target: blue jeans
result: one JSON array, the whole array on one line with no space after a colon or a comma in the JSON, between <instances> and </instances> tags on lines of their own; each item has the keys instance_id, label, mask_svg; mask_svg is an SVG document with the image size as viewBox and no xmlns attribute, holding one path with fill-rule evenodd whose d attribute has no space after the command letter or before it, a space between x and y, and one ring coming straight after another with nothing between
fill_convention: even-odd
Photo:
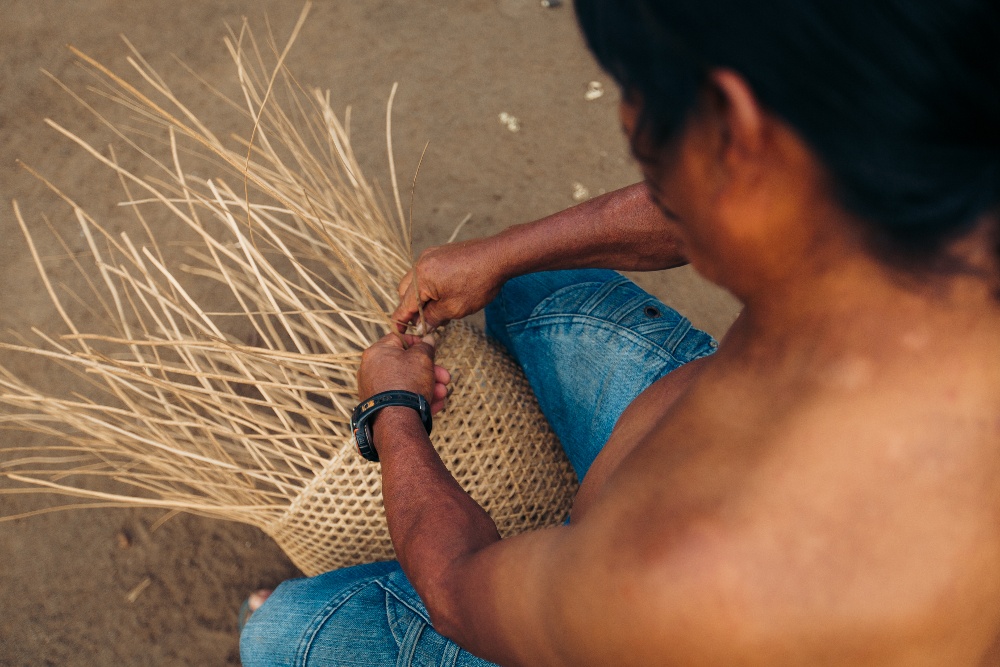
<instances>
[{"instance_id":1,"label":"blue jeans","mask_svg":"<svg viewBox=\"0 0 1000 667\"><path fill-rule=\"evenodd\" d=\"M488 333L502 343L522 366L546 416L581 480L608 438L619 416L634 398L656 380L685 363L713 352L717 344L709 335L692 327L690 322L617 273L604 270L577 270L531 274L509 281L486 310ZM491 664L459 648L432 628L427 610L395 561L362 565L282 583L246 625L241 637L241 657L245 667L299 667L325 665L369 667L383 665L487 666Z\"/></svg>"}]
</instances>

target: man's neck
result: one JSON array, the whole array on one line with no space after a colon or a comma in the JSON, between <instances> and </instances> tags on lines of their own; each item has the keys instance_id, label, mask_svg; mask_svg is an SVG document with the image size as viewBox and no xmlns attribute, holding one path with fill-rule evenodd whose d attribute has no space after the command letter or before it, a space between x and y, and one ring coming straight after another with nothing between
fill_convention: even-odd
<instances>
[{"instance_id":1,"label":"man's neck","mask_svg":"<svg viewBox=\"0 0 1000 667\"><path fill-rule=\"evenodd\" d=\"M747 359L773 365L779 359L792 364L807 364L810 358L817 363L862 354L873 361L894 356L900 350L918 351L953 346L956 340L996 339L1000 330L1000 302L995 285L993 259L981 255L967 272L916 275L892 268L869 256L858 255L829 264L824 271L793 278L747 297L745 310L727 337L726 346L741 350Z\"/></svg>"}]
</instances>

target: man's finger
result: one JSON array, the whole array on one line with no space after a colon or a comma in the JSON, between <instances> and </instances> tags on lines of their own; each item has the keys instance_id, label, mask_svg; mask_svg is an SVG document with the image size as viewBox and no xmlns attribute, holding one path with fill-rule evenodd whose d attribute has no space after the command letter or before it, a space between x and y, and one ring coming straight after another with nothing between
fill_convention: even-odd
<instances>
[{"instance_id":1,"label":"man's finger","mask_svg":"<svg viewBox=\"0 0 1000 667\"><path fill-rule=\"evenodd\" d=\"M434 370L435 381L443 385L446 385L450 383L452 378L450 372L445 368L441 366L435 365Z\"/></svg>"},{"instance_id":2,"label":"man's finger","mask_svg":"<svg viewBox=\"0 0 1000 667\"><path fill-rule=\"evenodd\" d=\"M404 299L392 314L391 319L396 326L397 331L401 333L405 332L406 328L415 318L419 311L415 304L410 307L408 300Z\"/></svg>"},{"instance_id":3,"label":"man's finger","mask_svg":"<svg viewBox=\"0 0 1000 667\"><path fill-rule=\"evenodd\" d=\"M409 289L413 279L413 271L411 270L404 275L399 284L397 288L397 292L402 301L404 296Z\"/></svg>"},{"instance_id":4,"label":"man's finger","mask_svg":"<svg viewBox=\"0 0 1000 667\"><path fill-rule=\"evenodd\" d=\"M425 331L432 331L443 324L447 323L451 318L450 313L447 312L447 308L439 301L430 301L423 306L423 316L425 324Z\"/></svg>"},{"instance_id":5,"label":"man's finger","mask_svg":"<svg viewBox=\"0 0 1000 667\"><path fill-rule=\"evenodd\" d=\"M433 391L433 398L436 402L442 400L447 397L449 393L446 385L440 384L435 384Z\"/></svg>"},{"instance_id":6,"label":"man's finger","mask_svg":"<svg viewBox=\"0 0 1000 667\"><path fill-rule=\"evenodd\" d=\"M392 346L398 349L411 350L425 355L431 359L433 359L435 355L436 342L433 336L428 335L423 337L411 334L399 333L388 334L376 344L382 344L390 338L396 339Z\"/></svg>"},{"instance_id":7,"label":"man's finger","mask_svg":"<svg viewBox=\"0 0 1000 667\"><path fill-rule=\"evenodd\" d=\"M435 345L432 336L419 337L410 335L404 335L407 343L407 350L416 351L425 355L433 360L435 353Z\"/></svg>"},{"instance_id":8,"label":"man's finger","mask_svg":"<svg viewBox=\"0 0 1000 667\"><path fill-rule=\"evenodd\" d=\"M412 270L403 277L398 287L398 292L400 296L400 301L398 306L391 316L392 321L396 324L396 329L402 333L406 330L408 324L412 322L419 312L419 296L416 292L413 277L413 272Z\"/></svg>"},{"instance_id":9,"label":"man's finger","mask_svg":"<svg viewBox=\"0 0 1000 667\"><path fill-rule=\"evenodd\" d=\"M372 347L389 347L399 349L405 349L409 347L409 343L405 339L405 335L397 333L389 333L372 345Z\"/></svg>"},{"instance_id":10,"label":"man's finger","mask_svg":"<svg viewBox=\"0 0 1000 667\"><path fill-rule=\"evenodd\" d=\"M411 334L400 334L399 337L403 342L404 346L408 349L422 342L422 338L419 336Z\"/></svg>"}]
</instances>

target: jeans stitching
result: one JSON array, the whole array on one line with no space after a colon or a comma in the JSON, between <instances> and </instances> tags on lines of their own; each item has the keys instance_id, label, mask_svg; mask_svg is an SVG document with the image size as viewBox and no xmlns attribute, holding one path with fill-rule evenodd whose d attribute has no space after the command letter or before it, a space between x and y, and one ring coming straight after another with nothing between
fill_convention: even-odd
<instances>
[{"instance_id":1,"label":"jeans stitching","mask_svg":"<svg viewBox=\"0 0 1000 667\"><path fill-rule=\"evenodd\" d=\"M516 336L524 333L530 329L536 329L557 324L584 324L619 334L633 342L640 344L658 354L667 356L671 362L681 365L699 357L695 356L689 359L681 359L674 354L677 345L683 337L675 341L672 349L621 325L610 322L602 318L579 314L536 315L523 321L507 324L507 332L516 345ZM678 327L687 322L687 328L685 334L693 327L685 319ZM673 333L665 343L669 343L673 337Z\"/></svg>"},{"instance_id":2,"label":"jeans stitching","mask_svg":"<svg viewBox=\"0 0 1000 667\"><path fill-rule=\"evenodd\" d=\"M314 641L320 630L327 622L346 602L363 589L373 583L377 583L377 579L371 578L361 581L341 593L341 595L330 600L320 613L315 615L311 623L304 632L297 651L296 662L301 665L305 666Z\"/></svg>"},{"instance_id":3,"label":"jeans stitching","mask_svg":"<svg viewBox=\"0 0 1000 667\"><path fill-rule=\"evenodd\" d=\"M397 610L396 606L401 603L396 596L390 594L383 586L383 591L385 606L386 617L390 631L396 643L398 649L402 644L406 630L399 631L409 620L411 616Z\"/></svg>"},{"instance_id":4,"label":"jeans stitching","mask_svg":"<svg viewBox=\"0 0 1000 667\"><path fill-rule=\"evenodd\" d=\"M385 581L379 580L374 582L381 586L384 590L401 604L423 619L426 623L430 624L429 614L410 601L410 596L397 585L387 578ZM418 601L420 596L417 596Z\"/></svg>"},{"instance_id":5,"label":"jeans stitching","mask_svg":"<svg viewBox=\"0 0 1000 667\"><path fill-rule=\"evenodd\" d=\"M644 294L633 293L623 300L621 304L615 308L607 315L606 320L619 323L626 318L649 302L649 296Z\"/></svg>"},{"instance_id":6,"label":"jeans stitching","mask_svg":"<svg viewBox=\"0 0 1000 667\"><path fill-rule=\"evenodd\" d=\"M399 648L399 653L397 661L397 667L412 667L418 643L422 634L428 626L418 615L410 622L402 644Z\"/></svg>"},{"instance_id":7,"label":"jeans stitching","mask_svg":"<svg viewBox=\"0 0 1000 667\"><path fill-rule=\"evenodd\" d=\"M453 667L457 664L459 655L461 650L459 646L452 641L448 640L442 653L439 667Z\"/></svg>"},{"instance_id":8,"label":"jeans stitching","mask_svg":"<svg viewBox=\"0 0 1000 667\"><path fill-rule=\"evenodd\" d=\"M688 347L692 347L701 350L692 357L691 361L711 355L716 351L718 344L713 336L692 326L691 326L684 336L678 343L678 347L686 344L689 338L693 340ZM716 343L715 347L711 343Z\"/></svg>"},{"instance_id":9,"label":"jeans stitching","mask_svg":"<svg viewBox=\"0 0 1000 667\"><path fill-rule=\"evenodd\" d=\"M537 311L544 303L564 290L572 291L586 285L601 285L598 289L593 291L589 297L582 303L579 310L581 314L590 315L596 310L621 286L628 284L630 281L622 276L619 276L602 283L593 282L581 283L577 283L560 289L554 292L548 297L541 302L533 309L533 313Z\"/></svg>"},{"instance_id":10,"label":"jeans stitching","mask_svg":"<svg viewBox=\"0 0 1000 667\"><path fill-rule=\"evenodd\" d=\"M562 286L553 291L535 305L528 317L529 319L546 307L549 302L561 300L565 294L580 291L584 288L590 288L591 292L578 307L580 314L588 315L600 305L614 289L622 285L629 284L629 280L620 275L607 281L585 281ZM506 321L510 323L508 311L505 307L504 312Z\"/></svg>"},{"instance_id":11,"label":"jeans stitching","mask_svg":"<svg viewBox=\"0 0 1000 667\"><path fill-rule=\"evenodd\" d=\"M680 344L688 333L693 327L688 319L682 317L681 319L669 334L664 342L664 346L671 351L672 356L677 360L676 352Z\"/></svg>"},{"instance_id":12,"label":"jeans stitching","mask_svg":"<svg viewBox=\"0 0 1000 667\"><path fill-rule=\"evenodd\" d=\"M409 596L404 594L395 583L387 580L374 582L381 586L386 593L387 603L390 598L398 604L411 611L414 615L409 624L402 640L397 640L397 645L401 656L398 666L410 665L416 652L417 645L427 631L436 632L426 615L418 608L409 602ZM460 647L453 642L445 639L439 662L440 667L447 667L456 665L461 651ZM415 624L420 624L421 629L414 642L410 636ZM410 662L403 662L401 657L405 654Z\"/></svg>"}]
</instances>

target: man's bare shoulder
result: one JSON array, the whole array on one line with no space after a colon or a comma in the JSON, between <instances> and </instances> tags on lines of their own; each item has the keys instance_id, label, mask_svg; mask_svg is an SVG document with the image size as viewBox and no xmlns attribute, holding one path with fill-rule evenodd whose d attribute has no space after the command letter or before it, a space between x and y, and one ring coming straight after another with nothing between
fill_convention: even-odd
<instances>
[{"instance_id":1,"label":"man's bare shoulder","mask_svg":"<svg viewBox=\"0 0 1000 667\"><path fill-rule=\"evenodd\" d=\"M678 402L611 477L584 520L589 545L607 552L593 561L610 576L598 594L609 605L616 594L627 624L706 661L734 663L753 654L771 664L798 663L822 656L842 663L977 664L1000 628L1000 493L1000 428L973 396L957 397L955 407L928 409L919 387L891 381L845 391L842 385L856 383L859 369L847 368L829 392L821 387L791 395L762 391L741 395L739 378L730 377L725 389L696 387Z\"/></svg>"}]
</instances>

